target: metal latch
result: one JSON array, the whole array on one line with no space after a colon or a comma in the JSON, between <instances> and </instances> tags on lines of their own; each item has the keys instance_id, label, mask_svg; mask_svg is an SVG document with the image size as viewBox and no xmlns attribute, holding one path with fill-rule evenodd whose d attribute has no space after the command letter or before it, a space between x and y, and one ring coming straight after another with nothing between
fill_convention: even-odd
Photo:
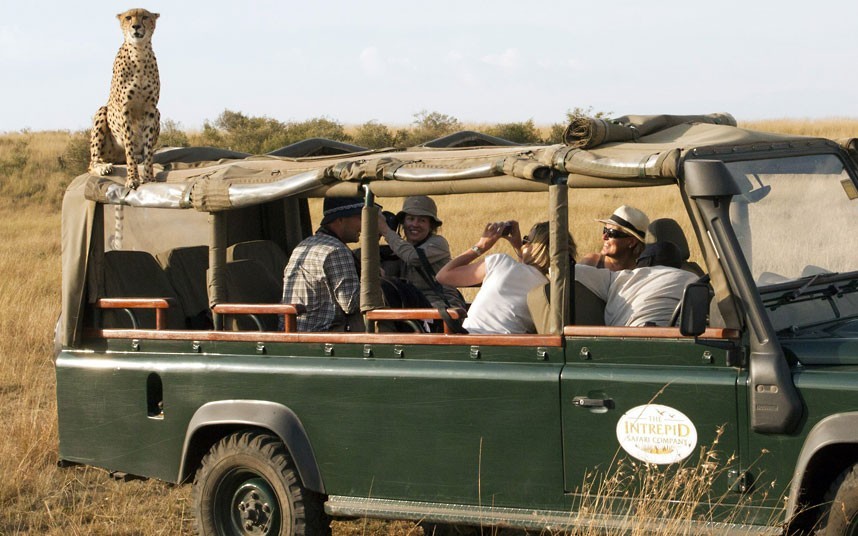
<instances>
[{"instance_id":1,"label":"metal latch","mask_svg":"<svg viewBox=\"0 0 858 536\"><path fill-rule=\"evenodd\" d=\"M261 342L257 342L256 345L256 353L260 355L262 355L266 353L266 351L265 344Z\"/></svg>"},{"instance_id":2,"label":"metal latch","mask_svg":"<svg viewBox=\"0 0 858 536\"><path fill-rule=\"evenodd\" d=\"M334 355L334 348L333 344L329 343L325 343L323 347L323 351L325 356L329 356L329 357Z\"/></svg>"},{"instance_id":3,"label":"metal latch","mask_svg":"<svg viewBox=\"0 0 858 536\"><path fill-rule=\"evenodd\" d=\"M575 396L572 401L574 406L584 408L599 408L614 409L614 401L609 398L604 399L585 397L587 396Z\"/></svg>"},{"instance_id":4,"label":"metal latch","mask_svg":"<svg viewBox=\"0 0 858 536\"><path fill-rule=\"evenodd\" d=\"M393 353L395 357L399 358L403 358L404 356L404 347L401 345L395 345L393 349Z\"/></svg>"},{"instance_id":5,"label":"metal latch","mask_svg":"<svg viewBox=\"0 0 858 536\"><path fill-rule=\"evenodd\" d=\"M536 351L537 359L543 361L547 360L548 356L548 353L547 348L543 347L538 347Z\"/></svg>"},{"instance_id":6,"label":"metal latch","mask_svg":"<svg viewBox=\"0 0 858 536\"><path fill-rule=\"evenodd\" d=\"M373 357L373 355L372 346L369 344L365 344L363 348L363 356L364 358L368 358Z\"/></svg>"},{"instance_id":7,"label":"metal latch","mask_svg":"<svg viewBox=\"0 0 858 536\"><path fill-rule=\"evenodd\" d=\"M480 359L481 355L480 351L479 346L471 346L470 349L470 358L473 359Z\"/></svg>"}]
</instances>

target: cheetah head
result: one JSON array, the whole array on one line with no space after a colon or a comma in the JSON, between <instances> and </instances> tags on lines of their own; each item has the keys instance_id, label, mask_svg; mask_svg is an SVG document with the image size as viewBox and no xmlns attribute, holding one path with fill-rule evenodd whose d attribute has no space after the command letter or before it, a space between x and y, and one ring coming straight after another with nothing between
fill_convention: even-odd
<instances>
[{"instance_id":1,"label":"cheetah head","mask_svg":"<svg viewBox=\"0 0 858 536\"><path fill-rule=\"evenodd\" d=\"M137 46L147 43L151 40L159 14L150 12L144 9L136 8L117 15L117 18L120 22L125 41Z\"/></svg>"}]
</instances>

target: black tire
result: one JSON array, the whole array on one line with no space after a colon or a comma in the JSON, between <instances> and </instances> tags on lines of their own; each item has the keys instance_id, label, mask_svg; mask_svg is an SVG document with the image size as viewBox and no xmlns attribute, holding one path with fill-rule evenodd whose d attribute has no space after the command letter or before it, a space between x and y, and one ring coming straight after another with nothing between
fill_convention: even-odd
<instances>
[{"instance_id":1,"label":"black tire","mask_svg":"<svg viewBox=\"0 0 858 536\"><path fill-rule=\"evenodd\" d=\"M259 431L245 431L230 435L216 444L203 459L194 482L193 503L198 533L204 536L240 536L253 535L276 536L317 536L330 534L330 520L323 510L323 496L305 488L301 482L293 461L280 439L272 434Z\"/></svg>"},{"instance_id":2,"label":"black tire","mask_svg":"<svg viewBox=\"0 0 858 536\"><path fill-rule=\"evenodd\" d=\"M825 509L821 517L815 534L826 536L838 536L847 535L858 536L858 463L841 473L831 486L825 496Z\"/></svg>"}]
</instances>

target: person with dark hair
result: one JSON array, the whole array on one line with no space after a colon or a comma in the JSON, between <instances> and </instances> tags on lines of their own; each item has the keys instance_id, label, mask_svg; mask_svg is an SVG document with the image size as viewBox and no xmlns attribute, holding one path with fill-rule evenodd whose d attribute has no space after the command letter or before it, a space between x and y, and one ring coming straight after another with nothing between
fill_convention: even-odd
<instances>
[{"instance_id":1,"label":"person with dark hair","mask_svg":"<svg viewBox=\"0 0 858 536\"><path fill-rule=\"evenodd\" d=\"M293 251L284 272L284 282L282 303L293 304L304 304L307 312L296 317L298 331L345 331L351 321L359 317L359 304L360 282L353 253L345 244L358 242L361 230L361 212L365 203L361 197L331 198L324 199L322 221L316 233L300 242Z\"/></svg>"},{"instance_id":2,"label":"person with dark hair","mask_svg":"<svg viewBox=\"0 0 858 536\"><path fill-rule=\"evenodd\" d=\"M686 286L699 278L695 274L678 268L682 263L681 255L678 247L672 242L657 242L646 247L638 259L636 268L618 271L605 270L583 265L576 265L574 278L606 302L604 316L606 326L667 326Z\"/></svg>"},{"instance_id":3,"label":"person with dark hair","mask_svg":"<svg viewBox=\"0 0 858 536\"><path fill-rule=\"evenodd\" d=\"M475 245L454 259L439 271L437 277L442 284L457 286L470 286L481 284L481 288L469 309L463 327L470 333L536 333L536 328L527 301L528 292L534 287L548 283L547 276L550 260L549 247L550 239L549 222L536 223L526 236L521 236L518 221L487 223L482 235ZM494 254L482 257L501 238L508 240L516 253L518 260L506 254ZM577 249L571 235L569 239L569 254L574 258Z\"/></svg>"},{"instance_id":4,"label":"person with dark hair","mask_svg":"<svg viewBox=\"0 0 858 536\"><path fill-rule=\"evenodd\" d=\"M438 218L436 204L429 196L410 196L405 199L401 210L395 216L405 238L388 225L384 218L379 218L379 230L395 256L396 265L394 274L410 283L423 294L434 307L452 307L465 308L464 299L455 287L443 286L439 289L434 278L437 272L451 260L450 246L445 238L436 232L443 222Z\"/></svg>"},{"instance_id":5,"label":"person with dark hair","mask_svg":"<svg viewBox=\"0 0 858 536\"><path fill-rule=\"evenodd\" d=\"M602 233L603 246L600 253L592 253L584 256L579 263L585 265L616 271L634 268L637 259L643 251L646 234L649 223L649 219L645 213L631 206L623 205L616 209L612 215L605 219L595 220L603 224Z\"/></svg>"}]
</instances>

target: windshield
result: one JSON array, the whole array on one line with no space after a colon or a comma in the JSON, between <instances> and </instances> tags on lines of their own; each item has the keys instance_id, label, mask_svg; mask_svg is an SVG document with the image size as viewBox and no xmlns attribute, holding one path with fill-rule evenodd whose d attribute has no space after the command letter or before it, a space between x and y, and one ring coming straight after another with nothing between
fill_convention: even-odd
<instances>
[{"instance_id":1,"label":"windshield","mask_svg":"<svg viewBox=\"0 0 858 536\"><path fill-rule=\"evenodd\" d=\"M734 197L731 206L731 220L755 281L759 287L782 283L821 273L840 273L858 270L858 232L851 230L858 217L858 191L836 155L812 155L797 157L726 163L744 193Z\"/></svg>"}]
</instances>

